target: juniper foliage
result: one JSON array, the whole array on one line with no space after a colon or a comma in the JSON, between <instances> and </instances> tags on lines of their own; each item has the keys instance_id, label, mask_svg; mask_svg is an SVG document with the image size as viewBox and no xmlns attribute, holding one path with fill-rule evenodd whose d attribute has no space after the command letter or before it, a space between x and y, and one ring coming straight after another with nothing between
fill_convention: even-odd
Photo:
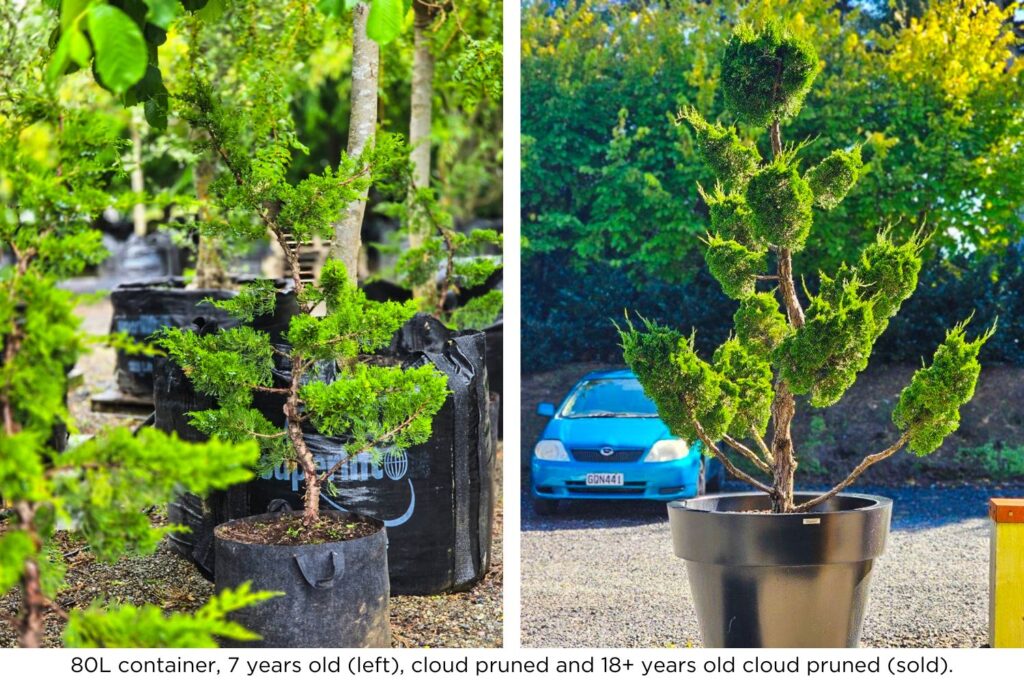
<instances>
[{"instance_id":1,"label":"juniper foliage","mask_svg":"<svg viewBox=\"0 0 1024 683\"><path fill-rule=\"evenodd\" d=\"M289 176L293 151L303 149L288 115L286 93L265 92L260 98L232 98L232 92L220 92L199 76L176 96L182 115L201 135L199 144L219 159L210 194L219 214L231 218L210 227L234 237L270 235L284 252L301 312L290 319L285 348L274 348L267 334L246 325L208 335L168 328L159 342L200 391L216 398L216 407L191 414L192 424L205 433L233 442L258 442L261 454L260 471L284 464L304 474L304 523L313 524L319 517L321 490L333 491L332 476L347 459L365 451L379 461L387 448L405 448L428 440L433 418L448 397L446 377L431 365L404 369L374 362L370 356L388 346L395 332L417 312L415 303L371 302L348 276L340 260L327 260L315 282L303 281L294 244L317 238L328 240L333 236L333 222L350 202L365 197L374 181L392 181L405 164L406 149L400 137L381 134L359 157L342 153L335 166L297 180ZM274 309L274 284L258 280L244 287L237 297L217 304L245 322ZM345 455L329 468L309 450L304 431L309 428L345 440ZM256 394L274 395L283 400L283 429L252 405ZM283 385L273 379L275 367L287 371L291 380ZM265 129L268 135L251 134Z\"/></svg>"},{"instance_id":2,"label":"juniper foliage","mask_svg":"<svg viewBox=\"0 0 1024 683\"><path fill-rule=\"evenodd\" d=\"M40 77L48 55L34 47L46 42L34 29L53 28L44 21L29 25L7 45L23 68L5 78L0 127L0 244L12 259L0 268L0 502L14 514L0 530L0 595L20 587L20 609L14 621L21 646L41 646L46 614L65 615L55 602L64 583L66 561L54 539L58 528L70 530L101 562L112 562L126 555L152 552L169 527L156 527L145 510L172 500L181 485L203 493L247 480L258 450L250 444L230 444L215 440L203 445L188 444L148 428L134 435L125 428L110 429L67 449L62 434L75 428L67 407L68 373L89 346L98 342L121 344L118 338L95 338L84 333L74 309L81 299L57 284L105 258L100 233L91 226L107 207L127 208L137 199L126 190L120 162L124 139L118 120L103 113L101 94L83 85L61 95ZM271 596L245 589L215 598L197 615L176 615L174 629L155 617L157 607L110 608L98 603L84 612L71 612L64 635L66 645L143 646L155 642L181 648L234 628L223 619L227 611ZM117 641L80 637L85 620L98 632L117 627ZM130 610L151 615L148 619L125 618ZM237 632L241 637L256 638L256 634Z\"/></svg>"},{"instance_id":3,"label":"juniper foliage","mask_svg":"<svg viewBox=\"0 0 1024 683\"><path fill-rule=\"evenodd\" d=\"M802 249L812 228L815 210L831 211L852 191L863 170L859 147L836 150L804 174L800 172L801 145L783 147L780 125L796 116L820 66L813 48L771 21L760 28L739 26L726 48L722 64L722 86L727 107L737 121L768 129L773 157L762 162L753 143L741 140L734 130L708 122L692 108L678 117L693 127L703 157L719 179L713 192L700 191L709 208L713 233L705 240L705 260L727 296L740 300L734 317L735 335L718 347L709 363L696 353L694 339L649 321L620 330L624 355L675 436L701 440L732 474L770 496L773 512L806 511L845 489L865 468L907 447L918 456L933 452L958 425L960 407L972 398L979 371L978 352L995 327L968 341L965 321L948 332L931 365L918 371L902 394L892 417L900 435L892 447L868 456L845 479L825 493L801 504L793 503L793 477L799 463L789 434L797 395L807 395L812 406L827 407L838 402L868 364L873 345L917 285L925 237L921 230L897 244L884 229L861 252L857 262L820 275L820 288L801 303L792 268L792 254ZM743 456L772 480L767 483L734 466L731 457ZM777 285L773 291L758 290L761 281ZM734 456L717 444L723 439Z\"/></svg>"}]
</instances>

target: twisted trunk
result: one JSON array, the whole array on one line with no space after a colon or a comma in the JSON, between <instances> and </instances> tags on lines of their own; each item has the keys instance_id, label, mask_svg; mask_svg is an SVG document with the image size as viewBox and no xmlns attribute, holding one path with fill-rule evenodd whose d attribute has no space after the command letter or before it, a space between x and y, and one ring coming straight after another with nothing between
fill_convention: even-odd
<instances>
[{"instance_id":1,"label":"twisted trunk","mask_svg":"<svg viewBox=\"0 0 1024 683\"><path fill-rule=\"evenodd\" d=\"M351 107L347 153L351 156L359 156L372 141L377 123L379 58L379 46L367 36L366 28L370 5L360 2L353 9L353 45L351 95ZM334 226L334 239L330 251L330 256L343 262L351 282L357 282L361 243L361 229L366 207L366 199L360 199L352 202L347 206L342 217Z\"/></svg>"},{"instance_id":2,"label":"twisted trunk","mask_svg":"<svg viewBox=\"0 0 1024 683\"><path fill-rule=\"evenodd\" d=\"M19 647L36 648L42 647L42 640L44 633L44 619L47 609L48 602L42 590L39 566L33 556L25 561L21 580L22 594L22 613L17 625ZM35 509L28 503L22 502L15 505L15 509L19 521L18 528L28 533L35 539L34 522Z\"/></svg>"},{"instance_id":3,"label":"twisted trunk","mask_svg":"<svg viewBox=\"0 0 1024 683\"><path fill-rule=\"evenodd\" d=\"M794 478L797 467L790 428L795 414L795 400L784 380L778 379L775 385L775 394L771 408L773 435L771 444L773 485L771 495L772 511L777 513L793 511ZM797 296L792 271L792 256L790 250L779 248L777 256L777 273L780 295L787 312L789 322L795 329L804 325L804 314ZM782 153L780 125L777 119L770 128L773 157Z\"/></svg>"}]
</instances>

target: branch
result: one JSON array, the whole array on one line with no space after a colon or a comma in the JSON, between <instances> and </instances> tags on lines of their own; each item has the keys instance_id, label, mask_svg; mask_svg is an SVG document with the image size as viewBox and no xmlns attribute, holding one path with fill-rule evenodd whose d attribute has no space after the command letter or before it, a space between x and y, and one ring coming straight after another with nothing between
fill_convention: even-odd
<instances>
[{"instance_id":1,"label":"branch","mask_svg":"<svg viewBox=\"0 0 1024 683\"><path fill-rule=\"evenodd\" d=\"M733 477L749 484L759 490L766 493L771 494L772 490L771 488L736 467L713 442L707 435L700 423L694 418L692 423L703 444L720 460L725 468Z\"/></svg>"},{"instance_id":2,"label":"branch","mask_svg":"<svg viewBox=\"0 0 1024 683\"><path fill-rule=\"evenodd\" d=\"M388 440L410 425L427 407L427 403L425 400L415 411L399 424L387 432L374 439L363 447L360 452L371 449ZM319 477L320 482L324 482L340 469L341 465L351 459L351 454L347 457L339 460L335 463Z\"/></svg>"},{"instance_id":3,"label":"branch","mask_svg":"<svg viewBox=\"0 0 1024 683\"><path fill-rule=\"evenodd\" d=\"M751 435L755 441L762 453L766 462L770 463L774 463L774 458L769 447L767 445L763 438L757 431L758 430L751 428Z\"/></svg>"},{"instance_id":4,"label":"branch","mask_svg":"<svg viewBox=\"0 0 1024 683\"><path fill-rule=\"evenodd\" d=\"M726 443L753 463L758 469L767 474L771 474L771 470L767 463L765 462L755 453L741 442L725 433L722 438Z\"/></svg>"},{"instance_id":5,"label":"branch","mask_svg":"<svg viewBox=\"0 0 1024 683\"><path fill-rule=\"evenodd\" d=\"M851 484L870 466L891 456L901 449L909 439L909 433L905 433L892 445L883 451L867 456L839 483L826 493L794 507L792 512L804 512L836 495Z\"/></svg>"}]
</instances>

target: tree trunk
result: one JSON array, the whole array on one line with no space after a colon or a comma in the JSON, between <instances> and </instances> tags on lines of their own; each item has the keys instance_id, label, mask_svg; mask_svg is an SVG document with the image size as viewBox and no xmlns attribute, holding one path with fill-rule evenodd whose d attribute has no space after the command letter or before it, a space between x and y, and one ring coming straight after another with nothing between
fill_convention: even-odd
<instances>
[{"instance_id":1,"label":"tree trunk","mask_svg":"<svg viewBox=\"0 0 1024 683\"><path fill-rule=\"evenodd\" d=\"M142 119L137 111L133 113L129 127L132 144L132 153L133 167L130 178L132 192L140 194L144 192L144 175L142 165L142 142L139 128L142 124ZM146 208L144 203L140 201L133 206L133 232L135 236L143 237L147 234L146 215Z\"/></svg>"},{"instance_id":2,"label":"tree trunk","mask_svg":"<svg viewBox=\"0 0 1024 683\"><path fill-rule=\"evenodd\" d=\"M220 255L220 244L216 238L205 236L201 234L198 242L195 277L193 283L194 287L198 289L226 289L231 286ZM213 177L214 169L212 160L205 158L197 164L194 177L196 195L199 202L199 219L202 224L210 218L207 208L210 183Z\"/></svg>"},{"instance_id":3,"label":"tree trunk","mask_svg":"<svg viewBox=\"0 0 1024 683\"><path fill-rule=\"evenodd\" d=\"M379 58L379 46L366 35L366 28L369 6L361 1L353 9L353 41L351 105L347 151L350 156L359 156L372 141L377 123ZM357 282L361 242L361 229L366 206L366 200L357 200L347 206L340 221L335 224L334 239L330 252L331 257L343 261L351 282Z\"/></svg>"},{"instance_id":4,"label":"tree trunk","mask_svg":"<svg viewBox=\"0 0 1024 683\"><path fill-rule=\"evenodd\" d=\"M24 574L22 579L23 599L23 608L24 612L19 627L18 642L20 647L27 648L37 648L42 647L42 638L44 631L44 617L46 609L46 601L41 588L39 568L35 560L26 560L24 568Z\"/></svg>"},{"instance_id":5,"label":"tree trunk","mask_svg":"<svg viewBox=\"0 0 1024 683\"><path fill-rule=\"evenodd\" d=\"M411 147L412 183L414 189L429 188L431 175L431 141L433 90L433 82L435 70L435 60L431 50L431 36L428 30L434 18L434 10L415 0L414 5L414 45L411 87L409 137ZM431 229L430 223L422 215L423 209L414 202L410 202L408 227L410 248L418 248L430 237ZM436 297L436 287L431 283L415 288L414 297L430 299Z\"/></svg>"},{"instance_id":6,"label":"tree trunk","mask_svg":"<svg viewBox=\"0 0 1024 683\"><path fill-rule=\"evenodd\" d=\"M773 512L791 512L793 508L794 478L797 467L791 435L791 424L795 414L795 399L785 382L781 379L776 382L774 399L771 407L773 430L773 436L771 446L773 458L773 488L771 499ZM789 322L795 329L804 325L804 315L797 296L792 271L792 259L790 249L779 249L777 255L777 271L780 295L787 312ZM770 127L770 133L773 156L778 156L783 151L779 121L775 120Z\"/></svg>"}]
</instances>

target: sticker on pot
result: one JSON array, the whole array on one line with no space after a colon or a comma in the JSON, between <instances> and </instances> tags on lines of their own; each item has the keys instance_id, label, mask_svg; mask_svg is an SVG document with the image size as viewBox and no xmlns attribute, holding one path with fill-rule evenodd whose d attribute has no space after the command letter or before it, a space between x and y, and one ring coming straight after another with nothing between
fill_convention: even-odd
<instances>
[{"instance_id":1,"label":"sticker on pot","mask_svg":"<svg viewBox=\"0 0 1024 683\"><path fill-rule=\"evenodd\" d=\"M414 514L416 503L415 485L409 476L409 460L407 451L395 448L386 449L380 462L375 462L371 454L365 452L348 459L344 449L336 446L333 452L316 454L318 470L324 472L338 466L330 478L338 492L336 496L329 496L326 491L321 493L321 499L333 508L341 511L369 514L383 521L387 527L396 527L406 523ZM289 471L283 463L269 473L264 474L263 478L290 482L292 493L299 493L302 489L303 473L297 469Z\"/></svg>"}]
</instances>

